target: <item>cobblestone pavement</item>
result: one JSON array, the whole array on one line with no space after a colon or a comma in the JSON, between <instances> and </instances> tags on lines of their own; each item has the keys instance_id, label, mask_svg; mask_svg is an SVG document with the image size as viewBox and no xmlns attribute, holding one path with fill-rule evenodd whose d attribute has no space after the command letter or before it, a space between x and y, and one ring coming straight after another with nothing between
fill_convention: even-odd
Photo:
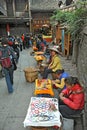
<instances>
[{"instance_id":1,"label":"cobblestone pavement","mask_svg":"<svg viewBox=\"0 0 87 130\"><path fill-rule=\"evenodd\" d=\"M32 83L26 82L24 72L24 68L31 66L35 66L37 65L35 59L34 60L33 56L30 56L31 48L24 50L21 52L20 53L20 57L17 70L14 73L14 90L13 94L8 94L7 89L6 83L4 78L0 78L0 130L28 130L26 129L30 130L30 128L24 128L23 123L24 120L26 115L30 100L31 96L33 96L35 84L34 82ZM74 65L72 65L71 60L66 60L66 57L60 57L64 68L65 70L66 71L70 73L70 75L76 76L76 66Z\"/></svg>"}]
</instances>

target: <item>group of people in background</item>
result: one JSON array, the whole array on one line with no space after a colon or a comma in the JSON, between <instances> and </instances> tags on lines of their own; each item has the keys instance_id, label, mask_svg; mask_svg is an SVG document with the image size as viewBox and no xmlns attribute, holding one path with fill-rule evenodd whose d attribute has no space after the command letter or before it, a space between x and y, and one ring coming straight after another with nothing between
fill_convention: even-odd
<instances>
[{"instance_id":1,"label":"group of people in background","mask_svg":"<svg viewBox=\"0 0 87 130\"><path fill-rule=\"evenodd\" d=\"M17 64L19 60L20 55L20 51L22 51L24 49L29 49L29 47L37 46L36 47L38 51L44 51L45 45L46 47L46 41L41 37L43 36L39 36L28 34L23 34L20 36L13 36L9 35L8 37L3 36L5 37L0 37L0 62L1 72L4 77L5 77L8 91L8 93L13 93L14 89L13 88L14 81L13 83L13 76L14 72L17 68Z\"/></svg>"}]
</instances>

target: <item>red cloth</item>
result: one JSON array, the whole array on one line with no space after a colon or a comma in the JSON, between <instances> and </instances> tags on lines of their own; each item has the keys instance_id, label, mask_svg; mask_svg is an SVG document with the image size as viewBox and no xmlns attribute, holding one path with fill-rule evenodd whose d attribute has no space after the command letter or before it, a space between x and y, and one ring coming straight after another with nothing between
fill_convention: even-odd
<instances>
[{"instance_id":1,"label":"red cloth","mask_svg":"<svg viewBox=\"0 0 87 130\"><path fill-rule=\"evenodd\" d=\"M59 127L57 126L53 126L53 129L57 129L58 130Z\"/></svg>"},{"instance_id":2,"label":"red cloth","mask_svg":"<svg viewBox=\"0 0 87 130\"><path fill-rule=\"evenodd\" d=\"M81 93L74 93L76 94L73 93L69 95L70 92L70 91L75 92L83 89L82 88L79 84L77 84L73 87L71 88L73 89L69 89L67 88L62 91L63 94L64 92L64 95L68 95L70 96L69 97L64 99L63 102L69 106L71 108L76 110L79 109L83 109L84 107L84 93L83 92Z\"/></svg>"},{"instance_id":3,"label":"red cloth","mask_svg":"<svg viewBox=\"0 0 87 130\"><path fill-rule=\"evenodd\" d=\"M22 41L24 41L24 35L21 36Z\"/></svg>"}]
</instances>

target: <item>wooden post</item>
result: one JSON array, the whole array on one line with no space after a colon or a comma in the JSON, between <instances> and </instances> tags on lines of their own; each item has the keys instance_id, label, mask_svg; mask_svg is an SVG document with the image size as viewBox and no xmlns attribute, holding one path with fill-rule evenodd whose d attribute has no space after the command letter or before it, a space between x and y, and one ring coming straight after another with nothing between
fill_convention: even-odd
<instances>
[{"instance_id":1,"label":"wooden post","mask_svg":"<svg viewBox=\"0 0 87 130\"><path fill-rule=\"evenodd\" d=\"M8 23L6 27L7 34L9 37L10 33L10 28Z\"/></svg>"}]
</instances>

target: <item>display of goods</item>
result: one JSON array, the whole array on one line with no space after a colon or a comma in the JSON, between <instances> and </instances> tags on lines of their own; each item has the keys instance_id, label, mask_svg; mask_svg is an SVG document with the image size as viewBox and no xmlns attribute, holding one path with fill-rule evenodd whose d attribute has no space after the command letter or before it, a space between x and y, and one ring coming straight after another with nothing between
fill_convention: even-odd
<instances>
[{"instance_id":1,"label":"display of goods","mask_svg":"<svg viewBox=\"0 0 87 130\"><path fill-rule=\"evenodd\" d=\"M35 81L35 85L36 85L34 94L36 95L43 94L47 94L53 96L54 96L54 93L52 87L51 80L49 79L36 79Z\"/></svg>"},{"instance_id":2,"label":"display of goods","mask_svg":"<svg viewBox=\"0 0 87 130\"><path fill-rule=\"evenodd\" d=\"M45 57L42 55L36 55L33 57L37 60L35 61L45 60Z\"/></svg>"},{"instance_id":3,"label":"display of goods","mask_svg":"<svg viewBox=\"0 0 87 130\"><path fill-rule=\"evenodd\" d=\"M26 68L24 69L26 81L29 82L34 82L36 78L37 80L38 76L38 73L36 69L31 67Z\"/></svg>"},{"instance_id":4,"label":"display of goods","mask_svg":"<svg viewBox=\"0 0 87 130\"><path fill-rule=\"evenodd\" d=\"M36 79L36 87L40 87L44 89L49 89L51 84L51 80L49 79Z\"/></svg>"},{"instance_id":5,"label":"display of goods","mask_svg":"<svg viewBox=\"0 0 87 130\"><path fill-rule=\"evenodd\" d=\"M52 42L52 35L48 36L43 35L43 39L47 41L45 42L50 42L48 43Z\"/></svg>"},{"instance_id":6,"label":"display of goods","mask_svg":"<svg viewBox=\"0 0 87 130\"><path fill-rule=\"evenodd\" d=\"M44 93L43 89L44 90L46 90L46 92L50 90L51 88L51 80L49 79L36 79L35 84L36 82L36 89L42 91Z\"/></svg>"},{"instance_id":7,"label":"display of goods","mask_svg":"<svg viewBox=\"0 0 87 130\"><path fill-rule=\"evenodd\" d=\"M41 51L40 51L35 52L36 55L41 55L45 53Z\"/></svg>"}]
</instances>

